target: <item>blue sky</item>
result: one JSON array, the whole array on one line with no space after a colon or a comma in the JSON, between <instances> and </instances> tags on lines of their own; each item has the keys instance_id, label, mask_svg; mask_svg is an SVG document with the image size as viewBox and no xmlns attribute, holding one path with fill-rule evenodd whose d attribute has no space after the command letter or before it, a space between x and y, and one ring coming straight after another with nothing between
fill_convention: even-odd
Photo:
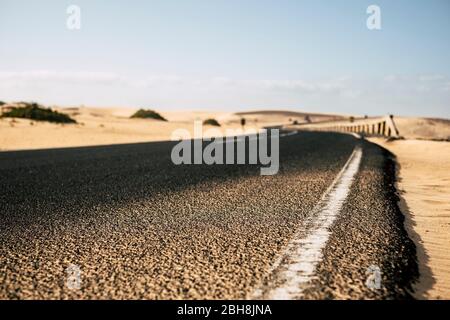
<instances>
[{"instance_id":1,"label":"blue sky","mask_svg":"<svg viewBox=\"0 0 450 320\"><path fill-rule=\"evenodd\" d=\"M380 1L350 0L272 1L260 0L110 1L102 0L42 1L0 0L0 101L33 100L48 104L150 107L160 110L193 109L217 110L268 109L285 109L340 113L417 115L450 117L450 0L412 0ZM368 30L366 26L367 8L371 3L381 7L381 30ZM68 30L66 9L71 3L81 7L81 30Z\"/></svg>"}]
</instances>

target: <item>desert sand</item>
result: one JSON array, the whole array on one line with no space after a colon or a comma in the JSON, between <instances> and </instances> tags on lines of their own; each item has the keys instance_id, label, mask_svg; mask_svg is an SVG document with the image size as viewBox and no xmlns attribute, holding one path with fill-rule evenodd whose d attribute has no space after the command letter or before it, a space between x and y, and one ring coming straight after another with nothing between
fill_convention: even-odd
<instances>
[{"instance_id":1,"label":"desert sand","mask_svg":"<svg viewBox=\"0 0 450 320\"><path fill-rule=\"evenodd\" d=\"M407 117L395 117L394 120L396 125L399 130L401 136L410 139L437 140L450 140L450 120L446 119L427 118Z\"/></svg>"},{"instance_id":2,"label":"desert sand","mask_svg":"<svg viewBox=\"0 0 450 320\"><path fill-rule=\"evenodd\" d=\"M445 142L414 140L401 140L387 141L383 139L377 138L371 140L386 148L396 155L399 166L397 188L402 199L400 205L405 215L405 224L410 236L417 246L420 276L419 280L415 287L415 297L421 299L450 299L450 167L450 142Z\"/></svg>"},{"instance_id":3,"label":"desert sand","mask_svg":"<svg viewBox=\"0 0 450 320\"><path fill-rule=\"evenodd\" d=\"M24 119L0 118L0 150L4 151L9 150L35 149L101 145L156 141L170 140L172 132L181 128L187 129L193 134L193 124L195 120L204 120L212 117L224 124L220 129L240 127L239 122L225 123L231 117L228 113L190 112L161 112L162 116L169 120L168 122L149 119L132 119L128 118L138 109L128 108L100 108L78 107L76 108L52 108L56 110L68 114L77 121L77 124L56 124L47 122Z\"/></svg>"},{"instance_id":4,"label":"desert sand","mask_svg":"<svg viewBox=\"0 0 450 320\"><path fill-rule=\"evenodd\" d=\"M259 111L239 113L196 111L157 111L168 120L167 122L150 119L130 119L130 117L138 108L131 108L116 107L106 108L81 107L63 108L55 107L51 108L67 114L77 121L77 124L60 124L24 119L0 118L0 151L85 146L171 140L172 133L177 129L187 129L193 136L193 125L195 120L204 120L210 118L214 118L221 124L221 128L206 126L204 130L214 128L219 129L223 136L226 129L241 129L240 121L243 116L246 120L245 130L253 129L257 130L263 127L290 123L295 120L302 122L307 114L303 113L283 111ZM334 116L314 114L313 119L328 119Z\"/></svg>"}]
</instances>

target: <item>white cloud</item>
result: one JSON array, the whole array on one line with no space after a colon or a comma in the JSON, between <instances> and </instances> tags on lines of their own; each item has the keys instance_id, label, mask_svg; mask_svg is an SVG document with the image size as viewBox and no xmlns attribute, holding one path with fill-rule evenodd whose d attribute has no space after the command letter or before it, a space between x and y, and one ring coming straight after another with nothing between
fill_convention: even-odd
<instances>
[{"instance_id":1,"label":"white cloud","mask_svg":"<svg viewBox=\"0 0 450 320\"><path fill-rule=\"evenodd\" d=\"M122 80L121 77L114 73L104 72L58 72L46 70L38 70L34 71L14 72L0 72L0 81L4 82L5 81L11 82L46 81L50 82L54 81L61 82L84 82L86 81L100 83L110 83L120 81Z\"/></svg>"},{"instance_id":2,"label":"white cloud","mask_svg":"<svg viewBox=\"0 0 450 320\"><path fill-rule=\"evenodd\" d=\"M227 86L236 84L236 82L232 79L228 77L223 77L217 76L219 77L213 77L211 80L212 83L216 85L222 85Z\"/></svg>"},{"instance_id":3,"label":"white cloud","mask_svg":"<svg viewBox=\"0 0 450 320\"><path fill-rule=\"evenodd\" d=\"M178 84L182 83L182 78L175 75L156 75L140 78L123 76L115 73L107 72L86 71L74 72L65 72L46 70L32 70L34 71L12 72L0 72L0 85L6 85L10 87L17 86L22 86L38 82L39 85L56 83L64 85L78 84L85 85L122 85L141 88L150 87L161 84Z\"/></svg>"},{"instance_id":4,"label":"white cloud","mask_svg":"<svg viewBox=\"0 0 450 320\"><path fill-rule=\"evenodd\" d=\"M366 110L356 113L379 114L401 112L406 114L413 105L420 109L424 105L432 104L443 110L447 110L450 99L450 78L439 74L407 75L389 75L377 78L366 78L341 77L317 79L236 79L224 76L208 77L192 77L177 75L123 75L118 73L85 71L79 72L44 70L33 70L18 72L0 72L0 99L6 101L31 100L52 104L119 105L153 105L172 108L226 108L291 106L302 106L308 108L318 108L317 111L326 111L350 113L356 110Z\"/></svg>"},{"instance_id":5,"label":"white cloud","mask_svg":"<svg viewBox=\"0 0 450 320\"><path fill-rule=\"evenodd\" d=\"M436 81L440 81L445 80L445 76L438 74L426 74L422 75L419 75L418 78L421 81L427 82Z\"/></svg>"},{"instance_id":6,"label":"white cloud","mask_svg":"<svg viewBox=\"0 0 450 320\"><path fill-rule=\"evenodd\" d=\"M33 70L35 71L11 72L0 72L0 86L12 87L17 86L22 87L35 84L42 86L46 84L53 85L57 83L60 85L71 85L75 84L86 85L116 85L132 87L143 89L146 88L155 88L159 86L183 86L187 87L196 86L204 86L227 87L232 86L244 88L252 88L268 90L289 91L306 94L325 93L347 93L353 91L350 86L350 78L342 78L320 81L292 80L256 80L234 79L227 77L220 76L209 78L193 78L187 79L177 75L153 75L142 77L132 76L125 76L109 72L94 72L90 71L74 72L63 72L47 70Z\"/></svg>"}]
</instances>

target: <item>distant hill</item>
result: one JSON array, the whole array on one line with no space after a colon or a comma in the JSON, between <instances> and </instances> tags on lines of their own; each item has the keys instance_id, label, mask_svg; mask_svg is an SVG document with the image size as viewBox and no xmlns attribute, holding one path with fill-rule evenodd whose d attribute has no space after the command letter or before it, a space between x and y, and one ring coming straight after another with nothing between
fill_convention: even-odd
<instances>
[{"instance_id":1,"label":"distant hill","mask_svg":"<svg viewBox=\"0 0 450 320\"><path fill-rule=\"evenodd\" d=\"M282 124L303 123L346 119L349 117L344 115L328 114L317 113L303 112L292 111L276 110L257 110L255 111L247 111L234 113L228 120L229 123L240 121L240 118L245 118L248 123L268 122L275 124Z\"/></svg>"}]
</instances>

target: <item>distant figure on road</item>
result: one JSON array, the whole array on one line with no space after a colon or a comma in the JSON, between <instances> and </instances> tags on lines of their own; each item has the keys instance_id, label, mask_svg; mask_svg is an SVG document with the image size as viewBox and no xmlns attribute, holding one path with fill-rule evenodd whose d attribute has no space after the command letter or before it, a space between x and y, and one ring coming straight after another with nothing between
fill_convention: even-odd
<instances>
[{"instance_id":1,"label":"distant figure on road","mask_svg":"<svg viewBox=\"0 0 450 320\"><path fill-rule=\"evenodd\" d=\"M241 122L242 129L244 129L244 127L246 123L246 119L245 118L241 118L240 122Z\"/></svg>"}]
</instances>

